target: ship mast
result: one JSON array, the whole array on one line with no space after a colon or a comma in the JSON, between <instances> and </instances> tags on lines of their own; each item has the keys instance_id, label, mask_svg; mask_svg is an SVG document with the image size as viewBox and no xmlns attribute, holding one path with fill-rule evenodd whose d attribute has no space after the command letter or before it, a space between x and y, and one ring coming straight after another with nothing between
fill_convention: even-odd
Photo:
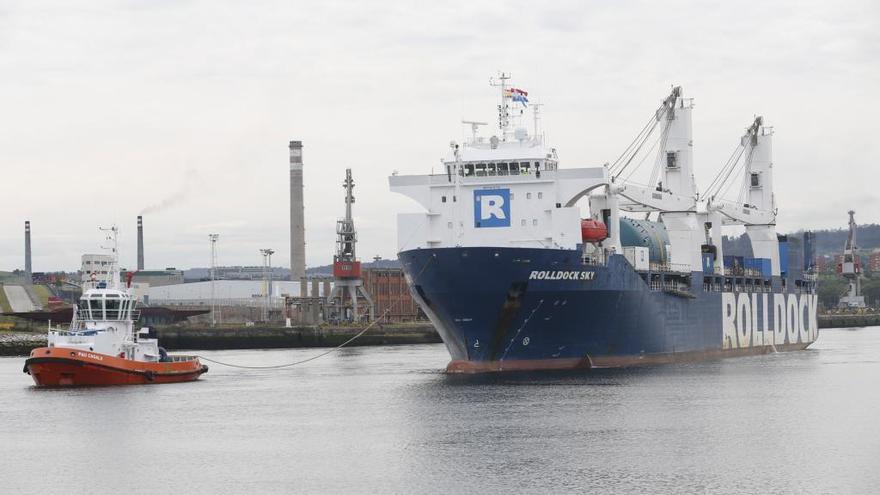
<instances>
[{"instance_id":1,"label":"ship mast","mask_svg":"<svg viewBox=\"0 0 880 495\"><path fill-rule=\"evenodd\" d=\"M494 87L498 87L500 92L500 99L501 103L498 106L498 123L502 141L506 141L510 124L510 106L509 102L510 98L507 83L511 78L510 73L500 72L497 78L490 78L490 85Z\"/></svg>"},{"instance_id":2,"label":"ship mast","mask_svg":"<svg viewBox=\"0 0 880 495\"><path fill-rule=\"evenodd\" d=\"M110 250L111 254L111 264L109 272L109 280L108 289L119 289L120 279L120 273L118 263L118 228L115 224L110 227L108 228L99 227L99 230L106 233L106 240L110 242L110 246L101 246L102 249Z\"/></svg>"}]
</instances>

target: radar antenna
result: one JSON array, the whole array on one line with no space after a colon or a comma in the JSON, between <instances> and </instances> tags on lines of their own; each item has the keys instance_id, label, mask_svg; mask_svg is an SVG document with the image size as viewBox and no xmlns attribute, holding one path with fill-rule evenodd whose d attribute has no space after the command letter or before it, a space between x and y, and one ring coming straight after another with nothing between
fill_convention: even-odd
<instances>
[{"instance_id":1,"label":"radar antenna","mask_svg":"<svg viewBox=\"0 0 880 495\"><path fill-rule=\"evenodd\" d=\"M472 143L477 143L477 134L479 126L485 126L489 124L485 122L475 121L463 120L461 121L463 124L467 124L471 126L472 138Z\"/></svg>"}]
</instances>

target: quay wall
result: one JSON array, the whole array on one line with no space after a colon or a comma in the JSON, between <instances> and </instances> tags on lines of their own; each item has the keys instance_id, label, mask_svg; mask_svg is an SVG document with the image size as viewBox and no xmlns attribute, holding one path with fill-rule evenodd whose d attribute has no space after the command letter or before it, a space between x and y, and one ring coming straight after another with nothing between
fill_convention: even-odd
<instances>
[{"instance_id":1,"label":"quay wall","mask_svg":"<svg viewBox=\"0 0 880 495\"><path fill-rule=\"evenodd\" d=\"M170 351L199 349L204 350L328 347L338 346L363 330L364 326L303 326L290 328L270 327L215 327L168 326L155 329L161 346ZM441 339L432 326L426 322L406 324L377 324L348 346L365 346L440 343ZM0 333L0 356L27 356L33 348L46 346L45 333Z\"/></svg>"}]
</instances>

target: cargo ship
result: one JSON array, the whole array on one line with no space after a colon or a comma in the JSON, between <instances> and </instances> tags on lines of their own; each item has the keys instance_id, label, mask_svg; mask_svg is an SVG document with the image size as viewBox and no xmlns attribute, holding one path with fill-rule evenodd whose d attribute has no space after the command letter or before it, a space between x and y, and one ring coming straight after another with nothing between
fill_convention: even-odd
<instances>
[{"instance_id":1,"label":"cargo ship","mask_svg":"<svg viewBox=\"0 0 880 495\"><path fill-rule=\"evenodd\" d=\"M471 139L461 144L452 141L440 174L390 176L390 189L416 201L423 211L397 215L399 257L414 297L440 334L451 356L448 373L616 367L688 361L804 349L818 338L817 300L811 236L792 240L776 233L777 210L773 194L772 129L758 116L737 138L734 153L705 191L698 193L693 172L692 101L676 86L652 112L646 125L615 162L593 167L564 168L554 147L547 146L538 126L538 105L530 105L528 92L512 85L508 73L490 81L500 92L497 132L487 138L478 135L483 122L463 121L471 126ZM738 226L748 238L748 252L724 254L723 227ZM651 164L648 183L637 183L632 174L645 163ZM727 200L730 188L739 193Z\"/></svg>"},{"instance_id":2,"label":"cargo ship","mask_svg":"<svg viewBox=\"0 0 880 495\"><path fill-rule=\"evenodd\" d=\"M22 370L30 375L38 387L99 386L182 382L196 380L209 369L194 356L170 356L151 335L149 328L141 328L135 331L135 323L139 318L136 298L130 291L131 273L124 287L121 285L116 246L117 228L108 229L112 255L109 282L92 280L85 289L78 305L73 308L73 315L68 326L63 328L49 324L47 347L33 349Z\"/></svg>"}]
</instances>

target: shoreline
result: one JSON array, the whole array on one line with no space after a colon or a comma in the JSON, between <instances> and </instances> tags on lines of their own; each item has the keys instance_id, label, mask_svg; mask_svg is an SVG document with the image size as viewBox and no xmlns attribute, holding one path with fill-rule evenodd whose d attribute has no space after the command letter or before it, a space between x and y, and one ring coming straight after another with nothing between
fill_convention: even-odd
<instances>
[{"instance_id":1,"label":"shoreline","mask_svg":"<svg viewBox=\"0 0 880 495\"><path fill-rule=\"evenodd\" d=\"M288 328L265 326L243 327L217 327L169 326L155 328L161 346L170 351L301 348L332 347L338 346L363 330L364 326L304 326ZM354 346L407 345L414 344L443 343L431 324L426 322L405 324L378 324L349 345ZM0 356L27 356L33 348L46 346L46 333L12 332L0 334ZM818 316L819 329L880 326L880 314L827 314Z\"/></svg>"},{"instance_id":2,"label":"shoreline","mask_svg":"<svg viewBox=\"0 0 880 495\"><path fill-rule=\"evenodd\" d=\"M155 328L161 346L170 351L202 350L265 349L291 348L334 347L340 345L362 331L365 326L297 327L216 327L171 327ZM414 323L410 324L377 324L349 346L372 346L441 343L441 339L430 323ZM45 333L17 333L0 334L0 356L27 356L32 349L46 345Z\"/></svg>"}]
</instances>

